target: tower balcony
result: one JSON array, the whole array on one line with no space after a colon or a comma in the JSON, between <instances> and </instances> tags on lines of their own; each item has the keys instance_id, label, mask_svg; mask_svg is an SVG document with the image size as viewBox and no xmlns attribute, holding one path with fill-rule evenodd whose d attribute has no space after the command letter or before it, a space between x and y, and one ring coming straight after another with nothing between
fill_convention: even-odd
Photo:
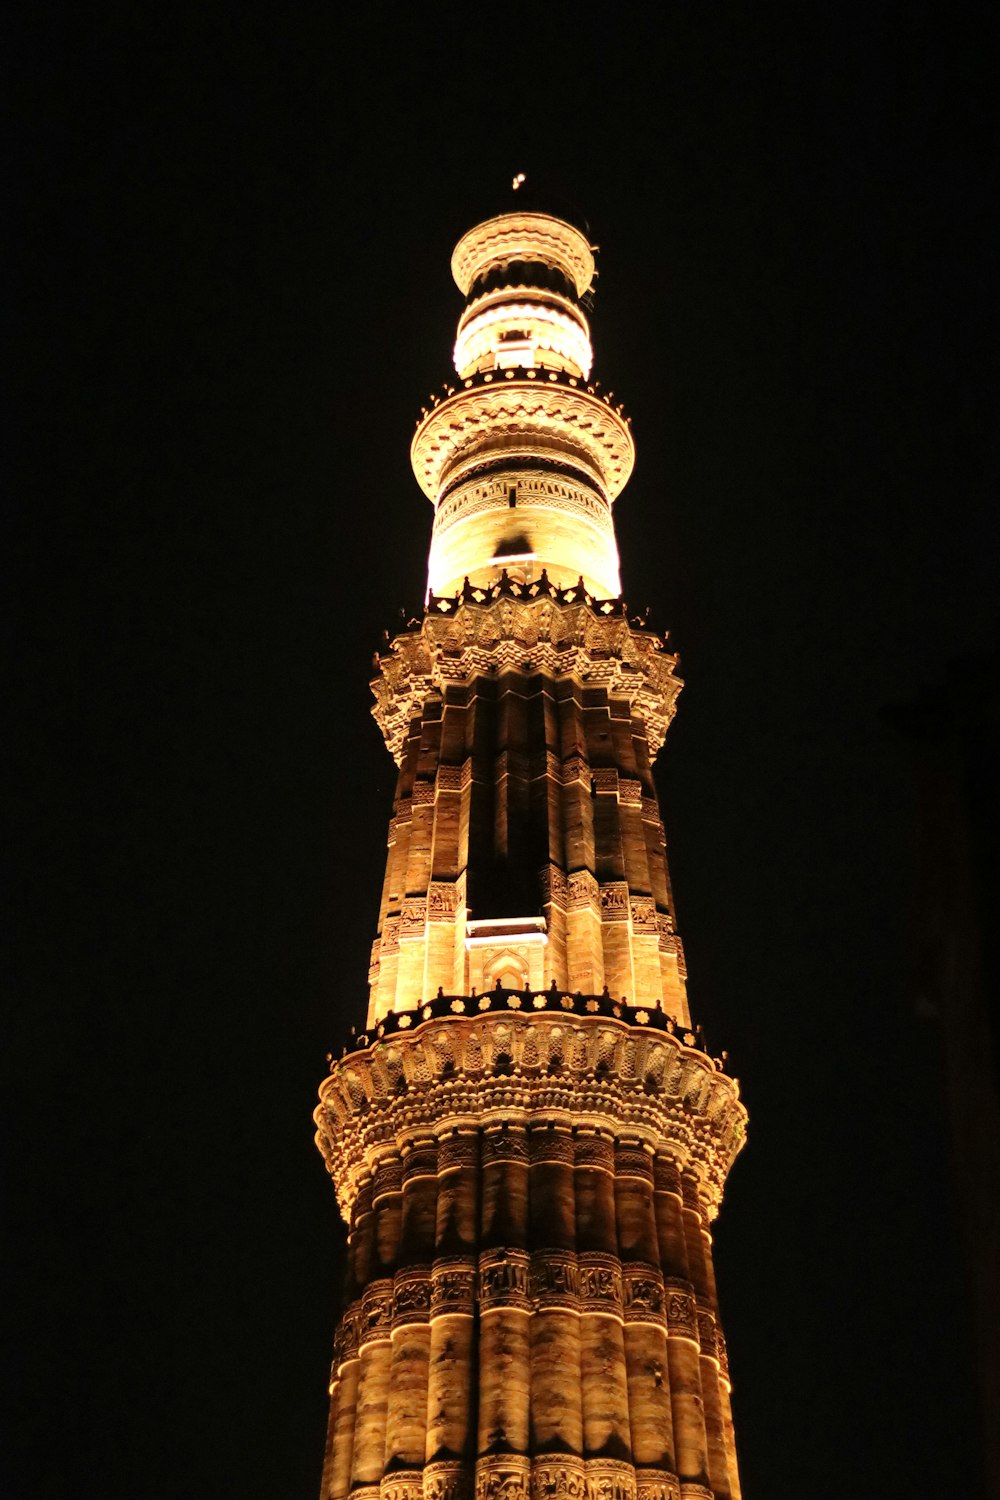
<instances>
[{"instance_id":1,"label":"tower balcony","mask_svg":"<svg viewBox=\"0 0 1000 1500\"><path fill-rule=\"evenodd\" d=\"M537 576L543 568L558 582L569 585L582 576L591 592L606 598L620 593L619 559L610 507L633 471L635 452L629 421L612 396L562 370L510 369L475 374L424 409L410 448L413 471L436 511L429 562L429 589L437 594L456 590L464 578L488 583L514 555L528 564L524 577Z\"/></svg>"}]
</instances>

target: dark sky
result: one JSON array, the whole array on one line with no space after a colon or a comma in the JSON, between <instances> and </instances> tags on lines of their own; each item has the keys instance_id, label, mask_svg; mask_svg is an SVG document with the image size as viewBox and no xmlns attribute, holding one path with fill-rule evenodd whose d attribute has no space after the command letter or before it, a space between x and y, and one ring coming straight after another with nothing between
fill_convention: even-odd
<instances>
[{"instance_id":1,"label":"dark sky","mask_svg":"<svg viewBox=\"0 0 1000 1500\"><path fill-rule=\"evenodd\" d=\"M687 685L659 770L693 1009L741 1077L752 1124L717 1230L746 1499L975 1495L968 1318L959 1266L938 1036L914 1010L913 791L907 756L880 717L995 640L989 313L992 7L540 6L369 6L352 21L330 4L289 7L96 6L48 13L7 48L15 176L11 190L14 456L7 535L14 607L6 704L13 761L14 936L5 995L10 1225L24 1267L4 1308L18 1352L4 1409L14 1434L11 1500L94 1492L109 1500L313 1498L318 1484L342 1236L309 1120L326 1054L363 1018L394 771L367 709L369 664L381 630L421 604L431 512L409 471L408 445L422 399L447 377L460 298L448 274L453 240L524 171L579 203L600 246L594 368L632 413L638 468L616 511L627 598L673 632Z\"/></svg>"}]
</instances>

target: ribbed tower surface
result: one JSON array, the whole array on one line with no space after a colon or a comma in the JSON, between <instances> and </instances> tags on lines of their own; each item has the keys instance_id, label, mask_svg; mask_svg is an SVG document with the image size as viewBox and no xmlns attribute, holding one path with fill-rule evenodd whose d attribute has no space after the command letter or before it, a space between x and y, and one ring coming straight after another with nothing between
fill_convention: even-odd
<instances>
[{"instance_id":1,"label":"ribbed tower surface","mask_svg":"<svg viewBox=\"0 0 1000 1500\"><path fill-rule=\"evenodd\" d=\"M635 462L628 417L591 379L590 328L581 303L594 281L594 252L582 230L548 213L508 212L473 227L457 244L451 270L466 301L455 344L456 378L423 410L411 448L415 475L435 508L425 612L376 659L374 714L399 769L364 1029L332 1064L316 1110L317 1134L349 1232L346 1309L336 1334L322 1500L735 1500L740 1497L727 1366L712 1263L710 1226L747 1125L738 1085L706 1051L691 1020L652 763L665 738L681 685L666 641L629 616L621 597L612 507Z\"/></svg>"}]
</instances>

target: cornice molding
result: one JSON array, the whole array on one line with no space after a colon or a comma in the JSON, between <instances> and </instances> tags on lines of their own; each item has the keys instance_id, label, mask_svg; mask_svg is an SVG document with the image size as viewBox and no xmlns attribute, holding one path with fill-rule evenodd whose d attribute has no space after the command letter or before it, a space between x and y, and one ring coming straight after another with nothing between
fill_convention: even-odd
<instances>
[{"instance_id":1,"label":"cornice molding","mask_svg":"<svg viewBox=\"0 0 1000 1500\"><path fill-rule=\"evenodd\" d=\"M592 687L603 687L611 699L624 699L645 725L650 755L655 756L663 744L682 684L675 672L679 658L665 649L663 639L627 620L621 601L598 601L581 589L554 590L544 581L522 585L504 579L495 588L467 590L464 598L431 598L420 625L393 638L389 651L375 656L377 674L370 685L375 699L372 711L394 759L399 764L409 726L427 702L443 695L448 686L469 683L477 676L514 671L576 679Z\"/></svg>"},{"instance_id":2,"label":"cornice molding","mask_svg":"<svg viewBox=\"0 0 1000 1500\"><path fill-rule=\"evenodd\" d=\"M583 464L586 472L593 475L609 503L623 490L635 464L635 448L628 420L620 407L612 404L611 398L581 384L575 377L540 370L533 378L520 370L490 372L465 380L463 389L449 395L421 415L411 446L411 463L419 485L434 504L462 467L482 463L498 452L510 457L565 458Z\"/></svg>"},{"instance_id":3,"label":"cornice molding","mask_svg":"<svg viewBox=\"0 0 1000 1500\"><path fill-rule=\"evenodd\" d=\"M493 265L504 266L516 261L535 261L554 266L575 285L578 295L582 296L592 284L595 270L594 253L586 236L572 225L556 217L541 213L518 212L499 215L478 224L463 235L454 249L451 264L452 274L463 295L467 295L475 278Z\"/></svg>"},{"instance_id":4,"label":"cornice molding","mask_svg":"<svg viewBox=\"0 0 1000 1500\"><path fill-rule=\"evenodd\" d=\"M412 1013L413 1027L384 1036L366 1035L363 1045L332 1062L330 1074L321 1087L316 1140L335 1185L341 1210L348 1221L360 1184L374 1174L381 1160L396 1155L413 1137L506 1124L530 1125L553 1120L665 1153L696 1180L699 1199L710 1219L716 1217L728 1171L744 1143L747 1117L736 1080L722 1072L718 1063L671 1031L649 1028L651 1012L622 1012L622 1018L541 1011L475 1011L478 997L457 997L450 1002L454 1014L423 1019L423 1009ZM459 1002L473 1014L457 1013Z\"/></svg>"}]
</instances>

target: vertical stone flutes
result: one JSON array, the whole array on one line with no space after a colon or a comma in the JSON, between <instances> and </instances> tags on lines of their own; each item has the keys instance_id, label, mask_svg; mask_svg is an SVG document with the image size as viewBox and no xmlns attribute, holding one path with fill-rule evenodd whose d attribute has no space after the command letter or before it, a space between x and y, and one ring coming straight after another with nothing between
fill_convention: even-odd
<instances>
[{"instance_id":1,"label":"vertical stone flutes","mask_svg":"<svg viewBox=\"0 0 1000 1500\"><path fill-rule=\"evenodd\" d=\"M689 1272L681 1189L680 1173L674 1160L658 1154L655 1165L655 1201L661 1264L664 1275L668 1334L667 1347L676 1462L682 1494L696 1495L708 1485L707 1448L700 1376L696 1305Z\"/></svg>"},{"instance_id":2,"label":"vertical stone flutes","mask_svg":"<svg viewBox=\"0 0 1000 1500\"><path fill-rule=\"evenodd\" d=\"M665 1288L661 1269L653 1189L653 1154L636 1143L616 1147L615 1192L619 1247L624 1285L625 1340L632 1449L639 1488L649 1493L674 1481L673 1429L667 1354Z\"/></svg>"},{"instance_id":3,"label":"vertical stone flutes","mask_svg":"<svg viewBox=\"0 0 1000 1500\"><path fill-rule=\"evenodd\" d=\"M400 1485L420 1485L425 1452L430 1334L431 1265L435 1240L437 1175L436 1146L433 1141L417 1141L404 1153L402 1211L398 1265L394 1275L390 1373L385 1446L385 1477L382 1482L383 1500L399 1500Z\"/></svg>"},{"instance_id":4,"label":"vertical stone flutes","mask_svg":"<svg viewBox=\"0 0 1000 1500\"><path fill-rule=\"evenodd\" d=\"M401 1209L402 1164L395 1153L380 1162L375 1173L372 1197L374 1228L370 1268L372 1274L362 1296L359 1337L360 1364L351 1471L351 1493L366 1500L378 1496L384 1469L385 1432L390 1378L393 1278L398 1250Z\"/></svg>"},{"instance_id":5,"label":"vertical stone flutes","mask_svg":"<svg viewBox=\"0 0 1000 1500\"><path fill-rule=\"evenodd\" d=\"M539 1121L530 1133L530 1286L532 1306L531 1331L531 1443L533 1492L537 1495L582 1495L585 1480L580 1362L580 1323L574 1176L574 1145L569 1121Z\"/></svg>"},{"instance_id":6,"label":"vertical stone flutes","mask_svg":"<svg viewBox=\"0 0 1000 1500\"><path fill-rule=\"evenodd\" d=\"M471 1491L478 1372L476 1359L475 1288L478 1264L479 1133L475 1128L448 1132L439 1143L435 1243L431 1293L425 1484L426 1496L464 1497Z\"/></svg>"},{"instance_id":7,"label":"vertical stone flutes","mask_svg":"<svg viewBox=\"0 0 1000 1500\"><path fill-rule=\"evenodd\" d=\"M577 1236L581 1315L581 1373L584 1441L587 1475L590 1485L634 1492L634 1476L631 1472L631 1440L623 1325L621 1268L618 1257L614 1189L614 1148L611 1136L581 1129L577 1131L575 1173Z\"/></svg>"},{"instance_id":8,"label":"vertical stone flutes","mask_svg":"<svg viewBox=\"0 0 1000 1500\"><path fill-rule=\"evenodd\" d=\"M479 1408L476 1483L477 1500L482 1500L514 1484L527 1491L529 1471L530 1351L527 1233L528 1155L524 1122L487 1127L482 1136L482 1189L479 1264Z\"/></svg>"}]
</instances>

